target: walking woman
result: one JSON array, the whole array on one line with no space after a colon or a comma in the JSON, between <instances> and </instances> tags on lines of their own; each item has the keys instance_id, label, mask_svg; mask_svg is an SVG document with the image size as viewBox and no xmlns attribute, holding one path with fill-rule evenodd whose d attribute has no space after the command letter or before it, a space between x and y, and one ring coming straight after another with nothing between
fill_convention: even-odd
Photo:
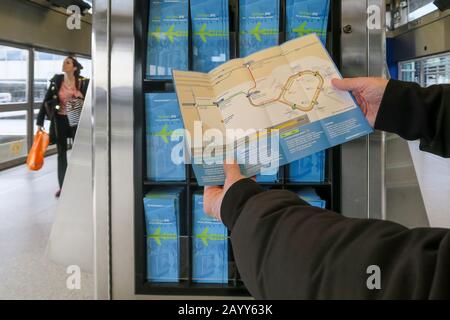
<instances>
[{"instance_id":1,"label":"walking woman","mask_svg":"<svg viewBox=\"0 0 450 320\"><path fill-rule=\"evenodd\" d=\"M59 190L55 193L55 197L59 198L67 167L67 138L74 139L77 127L69 125L67 114L67 102L75 98L84 99L86 92L89 80L80 76L80 71L84 68L74 57L70 56L64 60L62 68L63 74L57 74L50 80L50 84L39 112L37 119L37 124L38 130L42 130L45 118L51 121L49 132L50 140L50 144L56 144L58 157L58 174Z\"/></svg>"}]
</instances>

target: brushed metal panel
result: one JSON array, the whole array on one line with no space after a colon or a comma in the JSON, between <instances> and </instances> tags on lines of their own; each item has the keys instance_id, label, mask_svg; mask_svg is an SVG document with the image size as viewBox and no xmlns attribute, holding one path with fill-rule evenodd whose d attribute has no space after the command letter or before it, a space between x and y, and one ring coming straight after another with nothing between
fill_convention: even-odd
<instances>
[{"instance_id":1,"label":"brushed metal panel","mask_svg":"<svg viewBox=\"0 0 450 320\"><path fill-rule=\"evenodd\" d=\"M110 231L110 207L109 203L110 199L109 158L109 71L109 0L98 0L93 3L94 10L93 29L93 77L92 81L93 85L93 99L94 103L93 112L93 177L93 192L94 228L94 265L95 299L110 299L110 241L109 237Z\"/></svg>"},{"instance_id":2,"label":"brushed metal panel","mask_svg":"<svg viewBox=\"0 0 450 320\"><path fill-rule=\"evenodd\" d=\"M366 25L367 21L367 1L355 0L342 0L342 27L349 25L352 27L352 32L348 33L342 32L341 38L342 58L342 72L344 77L352 77L366 75L368 67L367 54L368 47L367 46L367 29Z\"/></svg>"},{"instance_id":3,"label":"brushed metal panel","mask_svg":"<svg viewBox=\"0 0 450 320\"><path fill-rule=\"evenodd\" d=\"M402 34L397 35L394 39L393 48L393 61L402 61L439 53L450 51L450 15L447 16L429 24L426 24Z\"/></svg>"},{"instance_id":4,"label":"brushed metal panel","mask_svg":"<svg viewBox=\"0 0 450 320\"><path fill-rule=\"evenodd\" d=\"M385 155L384 132L376 131L368 137L368 170L368 217L373 218L382 219L385 215L385 183L384 179L385 165ZM384 0L368 0L368 7L372 6L380 9L380 16L379 18L380 28L374 28L368 29L368 68L367 75L370 77L387 77L386 46L386 30L385 11L386 5Z\"/></svg>"},{"instance_id":5,"label":"brushed metal panel","mask_svg":"<svg viewBox=\"0 0 450 320\"><path fill-rule=\"evenodd\" d=\"M384 161L384 154L383 133L377 132L369 136L342 145L342 183L341 187L342 201L342 212L345 216L360 218L382 218L384 210L384 177L383 173ZM342 0L342 27L351 25L351 33L343 32L341 37L342 49L342 73L344 77L373 76L385 76L385 34L384 30L385 20L385 0L380 0ZM380 29L367 29L368 6L377 6L380 11Z\"/></svg>"},{"instance_id":6,"label":"brushed metal panel","mask_svg":"<svg viewBox=\"0 0 450 320\"><path fill-rule=\"evenodd\" d=\"M69 158L67 170L60 198L58 204L56 217L53 224L47 247L47 253L50 259L65 266L73 265L77 265L84 271L92 273L93 269L93 256L94 244L93 239L92 174L92 119L91 115L92 105L91 84L88 89L79 124L71 153Z\"/></svg>"},{"instance_id":7,"label":"brushed metal panel","mask_svg":"<svg viewBox=\"0 0 450 320\"><path fill-rule=\"evenodd\" d=\"M134 129L133 106L134 58L134 29L133 19L134 1L127 1L111 0L111 136L111 241L112 249L111 256L112 262L112 299L124 299L132 297L134 293L134 185L133 131Z\"/></svg>"},{"instance_id":8,"label":"brushed metal panel","mask_svg":"<svg viewBox=\"0 0 450 320\"><path fill-rule=\"evenodd\" d=\"M342 145L342 160L342 182L341 186L342 204L342 213L347 217L368 218L368 192L367 188L368 182L368 145L367 138L361 138ZM351 33L342 33L341 39L342 57L342 66L341 71L344 77L350 77L363 76L367 75L368 65L368 43L366 23L367 21L367 1L355 0L342 0L342 27L350 25L352 29Z\"/></svg>"}]
</instances>

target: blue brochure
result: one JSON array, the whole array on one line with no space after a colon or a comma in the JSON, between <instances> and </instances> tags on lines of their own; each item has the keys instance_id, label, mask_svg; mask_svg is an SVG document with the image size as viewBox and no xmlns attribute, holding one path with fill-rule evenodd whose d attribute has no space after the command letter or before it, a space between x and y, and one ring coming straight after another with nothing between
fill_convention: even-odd
<instances>
[{"instance_id":1,"label":"blue brochure","mask_svg":"<svg viewBox=\"0 0 450 320\"><path fill-rule=\"evenodd\" d=\"M279 180L278 171L279 168L274 168L276 169L272 171L274 172L269 172L262 174L258 174L256 177L256 182L261 183L273 183L278 181Z\"/></svg>"},{"instance_id":2,"label":"blue brochure","mask_svg":"<svg viewBox=\"0 0 450 320\"><path fill-rule=\"evenodd\" d=\"M175 141L170 140L175 129L183 129L183 124L180 113L177 98L175 93L151 93L146 95L147 151L147 179L154 181L182 181L186 179L185 170L185 163L176 163L172 157L173 148L182 141L182 136L177 137ZM179 157L179 154L174 155Z\"/></svg>"},{"instance_id":3,"label":"blue brochure","mask_svg":"<svg viewBox=\"0 0 450 320\"><path fill-rule=\"evenodd\" d=\"M198 193L193 196L194 205L193 230L193 270L192 277L194 282L201 283L228 283L228 245L227 230L222 222L205 214L203 210L203 195Z\"/></svg>"},{"instance_id":4,"label":"blue brochure","mask_svg":"<svg viewBox=\"0 0 450 320\"><path fill-rule=\"evenodd\" d=\"M299 197L310 204L312 206L318 207L324 209L326 208L326 201L321 199L313 188L304 188L298 192Z\"/></svg>"},{"instance_id":5,"label":"blue brochure","mask_svg":"<svg viewBox=\"0 0 450 320\"><path fill-rule=\"evenodd\" d=\"M172 69L184 70L188 70L188 17L189 9L188 0L149 0L149 13L148 36L146 78L163 79L172 78Z\"/></svg>"},{"instance_id":6,"label":"blue brochure","mask_svg":"<svg viewBox=\"0 0 450 320\"><path fill-rule=\"evenodd\" d=\"M255 52L278 44L279 37L280 5L280 0L239 0L239 7L240 31L239 40L240 56L243 57Z\"/></svg>"},{"instance_id":7,"label":"blue brochure","mask_svg":"<svg viewBox=\"0 0 450 320\"><path fill-rule=\"evenodd\" d=\"M289 181L294 182L323 182L325 178L325 151L320 151L309 156L305 157L293 162L289 166Z\"/></svg>"},{"instance_id":8,"label":"blue brochure","mask_svg":"<svg viewBox=\"0 0 450 320\"><path fill-rule=\"evenodd\" d=\"M191 11L191 15L193 35L193 70L203 72L208 72L228 60L230 48L229 39L229 23L228 0L190 0Z\"/></svg>"},{"instance_id":9,"label":"blue brochure","mask_svg":"<svg viewBox=\"0 0 450 320\"><path fill-rule=\"evenodd\" d=\"M287 26L286 24L287 34L287 40L289 40L312 33L316 33L319 37L324 45L326 44L326 39L330 4L330 0L286 0Z\"/></svg>"},{"instance_id":10,"label":"blue brochure","mask_svg":"<svg viewBox=\"0 0 450 320\"><path fill-rule=\"evenodd\" d=\"M144 199L145 219L146 223L147 241L147 279L152 282L179 282L180 274L180 255L179 232L179 199L180 195L179 191L170 191L166 192L160 191L155 191L147 194Z\"/></svg>"}]
</instances>

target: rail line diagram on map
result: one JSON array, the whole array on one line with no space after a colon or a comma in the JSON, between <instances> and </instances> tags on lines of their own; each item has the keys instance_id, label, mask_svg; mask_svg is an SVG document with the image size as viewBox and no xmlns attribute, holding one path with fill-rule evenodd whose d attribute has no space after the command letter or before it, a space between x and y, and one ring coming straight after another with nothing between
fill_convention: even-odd
<instances>
[{"instance_id":1,"label":"rail line diagram on map","mask_svg":"<svg viewBox=\"0 0 450 320\"><path fill-rule=\"evenodd\" d=\"M333 64L316 35L292 40L281 45L260 51L243 58L231 60L207 73L178 71L174 71L175 84L183 118L187 120L186 127L189 131L189 124L195 120L202 121L204 128L226 129L256 129L275 128L294 121L310 123L344 111L354 106L353 100L332 87L331 79L339 76Z\"/></svg>"}]
</instances>

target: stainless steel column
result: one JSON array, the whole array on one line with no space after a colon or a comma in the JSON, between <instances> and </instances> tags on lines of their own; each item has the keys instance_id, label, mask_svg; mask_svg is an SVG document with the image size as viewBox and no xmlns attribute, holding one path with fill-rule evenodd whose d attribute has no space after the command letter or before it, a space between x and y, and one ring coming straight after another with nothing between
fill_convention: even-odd
<instances>
[{"instance_id":1,"label":"stainless steel column","mask_svg":"<svg viewBox=\"0 0 450 320\"><path fill-rule=\"evenodd\" d=\"M133 95L134 51L133 16L133 1L99 0L94 3L93 43L95 100L94 109L94 172L95 256L96 297L100 299L131 298L134 294L134 232L133 223L134 207L133 166Z\"/></svg>"},{"instance_id":2,"label":"stainless steel column","mask_svg":"<svg viewBox=\"0 0 450 320\"><path fill-rule=\"evenodd\" d=\"M109 76L110 52L109 25L110 21L110 0L96 0L93 4L94 13L93 22L93 46L92 50L93 64L93 106L92 104L94 126L93 133L93 188L94 236L94 266L95 288L95 298L100 299L110 299L110 293L110 180L110 102L109 94L110 90Z\"/></svg>"},{"instance_id":3,"label":"stainless steel column","mask_svg":"<svg viewBox=\"0 0 450 320\"><path fill-rule=\"evenodd\" d=\"M111 124L111 234L112 258L111 262L112 270L112 298L131 298L134 294L134 202L134 161L133 148L134 112L133 105L134 57L134 44L133 19L134 1L127 1L111 0L111 7Z\"/></svg>"},{"instance_id":4,"label":"stainless steel column","mask_svg":"<svg viewBox=\"0 0 450 320\"><path fill-rule=\"evenodd\" d=\"M383 133L376 132L370 136L342 145L342 213L347 216L362 218L384 218L384 152ZM385 72L385 0L342 0L342 22L343 30L341 39L342 51L342 72L344 77L369 76L384 76ZM368 8L371 6L380 12L376 18L380 23L380 28L370 29L366 26L369 16Z\"/></svg>"}]
</instances>

